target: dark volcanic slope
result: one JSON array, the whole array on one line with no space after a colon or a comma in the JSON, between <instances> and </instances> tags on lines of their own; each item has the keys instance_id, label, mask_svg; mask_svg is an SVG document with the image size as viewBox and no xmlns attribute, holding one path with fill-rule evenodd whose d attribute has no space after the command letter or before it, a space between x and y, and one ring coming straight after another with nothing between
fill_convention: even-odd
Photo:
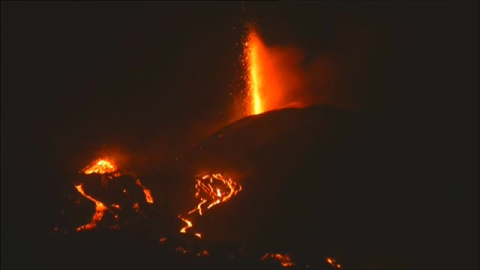
<instances>
[{"instance_id":1,"label":"dark volcanic slope","mask_svg":"<svg viewBox=\"0 0 480 270\"><path fill-rule=\"evenodd\" d=\"M178 164L177 169L186 176L206 172L219 172L227 174L240 181L244 188L232 201L209 212L195 226L213 241L228 241L287 251L312 257L330 252L347 260L379 269L407 269L445 267L460 264L469 265L474 257L471 247L475 228L474 206L467 198L475 198L472 183L467 176L467 157L462 154L454 158L444 144L452 144L447 133L436 132L434 126L443 129L440 119L395 113L378 114L344 110L323 106L313 106L305 109L286 109L244 118L220 130L202 142ZM175 198L188 198L193 196L191 179L177 182L178 193L172 193ZM461 263L454 259L438 261L440 253L444 257L454 254L469 258ZM185 193L190 186L190 194ZM178 203L182 207L189 207Z\"/></svg>"},{"instance_id":2,"label":"dark volcanic slope","mask_svg":"<svg viewBox=\"0 0 480 270\"><path fill-rule=\"evenodd\" d=\"M223 128L202 142L178 164L178 170L183 172L187 168L191 168L190 174L221 172L239 181L245 189L231 201L207 213L196 225L209 239L220 242L227 241L271 249L291 251L312 256L317 253L333 252L358 254L358 248L364 248L367 252L357 257L380 256L375 246L367 242L378 233L378 218L386 208L387 201L377 204L382 187L376 182L386 180L379 176L377 168L388 150L388 128L381 125L381 121L366 114L323 106L314 106L304 109L284 109L242 119ZM188 196L183 185L177 197L193 197L193 191ZM193 180L187 180L191 187Z\"/></svg>"}]
</instances>

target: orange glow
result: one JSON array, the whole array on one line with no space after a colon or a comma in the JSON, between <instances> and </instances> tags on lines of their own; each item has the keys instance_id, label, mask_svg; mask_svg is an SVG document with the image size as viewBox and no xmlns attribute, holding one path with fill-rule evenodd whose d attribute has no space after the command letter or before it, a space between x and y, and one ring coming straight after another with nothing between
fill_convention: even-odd
<instances>
[{"instance_id":1,"label":"orange glow","mask_svg":"<svg viewBox=\"0 0 480 270\"><path fill-rule=\"evenodd\" d=\"M181 247L177 247L176 250L178 252L182 252L180 253L186 254L188 252L185 248Z\"/></svg>"},{"instance_id":2,"label":"orange glow","mask_svg":"<svg viewBox=\"0 0 480 270\"><path fill-rule=\"evenodd\" d=\"M151 196L151 191L141 184L140 178L139 180L138 178L136 181L136 184L142 188L144 192L146 200L148 203L152 204L154 203L152 195Z\"/></svg>"},{"instance_id":3,"label":"orange glow","mask_svg":"<svg viewBox=\"0 0 480 270\"><path fill-rule=\"evenodd\" d=\"M98 159L84 169L83 172L85 174L91 174L95 173L100 174L112 173L118 170L118 169L115 164L111 161L106 159Z\"/></svg>"},{"instance_id":4,"label":"orange glow","mask_svg":"<svg viewBox=\"0 0 480 270\"><path fill-rule=\"evenodd\" d=\"M195 190L196 188L195 198L199 199L199 202L196 207L188 212L188 215L192 216L196 211L201 217L207 209L211 209L214 206L226 202L242 190L242 187L235 181L220 174L207 174L196 178ZM180 216L178 217L188 225L180 229L180 232L185 234L187 229L193 227L192 217L186 218ZM196 237L202 238L201 233L196 233Z\"/></svg>"},{"instance_id":5,"label":"orange glow","mask_svg":"<svg viewBox=\"0 0 480 270\"><path fill-rule=\"evenodd\" d=\"M185 227L181 228L180 232L182 233L186 233L186 231L187 229L192 227L193 225L191 221L187 219L183 218L179 216L179 218L187 224Z\"/></svg>"},{"instance_id":6,"label":"orange glow","mask_svg":"<svg viewBox=\"0 0 480 270\"><path fill-rule=\"evenodd\" d=\"M292 261L289 254L287 254L283 255L278 253L276 254L270 253L266 253L262 258L264 261L268 259L278 260L283 267L291 267L295 265Z\"/></svg>"},{"instance_id":7,"label":"orange glow","mask_svg":"<svg viewBox=\"0 0 480 270\"><path fill-rule=\"evenodd\" d=\"M206 200L202 198L201 197L201 201L197 206L197 208L193 209L192 210L188 212L188 214L192 214L197 211L199 212L199 215L203 215L202 208L201 208L203 204L207 202L207 200Z\"/></svg>"},{"instance_id":8,"label":"orange glow","mask_svg":"<svg viewBox=\"0 0 480 270\"><path fill-rule=\"evenodd\" d=\"M139 212L140 209L139 206L138 202L135 202L133 205L133 209L137 212Z\"/></svg>"},{"instance_id":9,"label":"orange glow","mask_svg":"<svg viewBox=\"0 0 480 270\"><path fill-rule=\"evenodd\" d=\"M196 192L195 197L200 199L200 203L193 209L188 213L191 214L198 211L199 215L203 215L202 207L206 202L210 202L206 208L209 209L218 204L226 202L242 190L242 187L230 178L226 178L220 174L214 174L210 175L208 174L201 177L197 178L197 183L195 186Z\"/></svg>"},{"instance_id":10,"label":"orange glow","mask_svg":"<svg viewBox=\"0 0 480 270\"><path fill-rule=\"evenodd\" d=\"M209 256L210 255L208 251L207 250L203 250L202 252L197 253L197 255L198 257L203 256Z\"/></svg>"},{"instance_id":11,"label":"orange glow","mask_svg":"<svg viewBox=\"0 0 480 270\"><path fill-rule=\"evenodd\" d=\"M300 69L303 59L303 55L298 49L292 48L269 47L265 45L261 38L259 33L255 27L249 26L245 44L244 45L244 57L245 73L247 88L247 106L246 111L247 115L256 115L267 111L289 107L301 107L306 105L308 97L304 96L305 80L305 75Z\"/></svg>"},{"instance_id":12,"label":"orange glow","mask_svg":"<svg viewBox=\"0 0 480 270\"><path fill-rule=\"evenodd\" d=\"M247 63L248 75L248 83L250 100L251 104L250 113L255 115L263 112L262 100L260 94L260 89L262 86L261 68L260 55L260 51L263 47L263 44L256 32L252 30L248 35L247 41L245 45L245 51Z\"/></svg>"},{"instance_id":13,"label":"orange glow","mask_svg":"<svg viewBox=\"0 0 480 270\"><path fill-rule=\"evenodd\" d=\"M106 210L112 213L113 217L118 220L119 216L116 212L116 210L122 210L122 206L118 204L111 204L111 208L109 208L102 202L85 193L82 182L81 184L75 186L76 189L82 196L95 203L95 212L89 224L78 227L76 231L89 230L95 228L98 222L102 220ZM121 176L117 166L111 160L103 159L97 159L84 169L79 172L87 175L92 174L100 174L101 176L102 184L105 189L105 186L107 179L111 180ZM145 195L145 199L148 203L153 204L153 199L150 190L143 186L139 178L135 183L142 188ZM133 205L134 212L140 213L140 204L136 201ZM127 189L123 189L122 191L125 195L129 196ZM117 228L118 224L111 227L112 228Z\"/></svg>"},{"instance_id":14,"label":"orange glow","mask_svg":"<svg viewBox=\"0 0 480 270\"><path fill-rule=\"evenodd\" d=\"M82 196L95 203L95 212L90 222L90 223L81 226L76 229L77 231L88 230L95 228L97 225L97 223L101 221L104 215L104 212L109 209L101 202L86 194L84 191L82 184L74 186L77 190Z\"/></svg>"},{"instance_id":15,"label":"orange glow","mask_svg":"<svg viewBox=\"0 0 480 270\"><path fill-rule=\"evenodd\" d=\"M202 235L199 233L195 233L194 235L201 239L202 239Z\"/></svg>"},{"instance_id":16,"label":"orange glow","mask_svg":"<svg viewBox=\"0 0 480 270\"><path fill-rule=\"evenodd\" d=\"M162 244L166 243L167 239L166 237L163 237L159 239L159 242Z\"/></svg>"},{"instance_id":17,"label":"orange glow","mask_svg":"<svg viewBox=\"0 0 480 270\"><path fill-rule=\"evenodd\" d=\"M326 258L326 260L330 265L339 269L341 268L341 265L337 263L335 259L330 258Z\"/></svg>"}]
</instances>

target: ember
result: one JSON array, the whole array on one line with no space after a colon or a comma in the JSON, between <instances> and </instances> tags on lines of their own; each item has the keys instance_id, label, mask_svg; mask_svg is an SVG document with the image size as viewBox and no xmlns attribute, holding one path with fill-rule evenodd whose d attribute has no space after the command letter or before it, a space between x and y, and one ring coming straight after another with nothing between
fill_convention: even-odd
<instances>
[{"instance_id":1,"label":"ember","mask_svg":"<svg viewBox=\"0 0 480 270\"><path fill-rule=\"evenodd\" d=\"M198 257L203 256L210 256L209 252L207 250L203 250L202 252L197 253L197 255Z\"/></svg>"},{"instance_id":2,"label":"ember","mask_svg":"<svg viewBox=\"0 0 480 270\"><path fill-rule=\"evenodd\" d=\"M263 261L270 259L279 261L282 266L285 267L291 267L295 265L291 260L290 255L288 254L283 255L278 253L276 254L270 253L266 253L262 258Z\"/></svg>"},{"instance_id":3,"label":"ember","mask_svg":"<svg viewBox=\"0 0 480 270\"><path fill-rule=\"evenodd\" d=\"M181 247L177 247L175 250L178 252L185 254L188 252L185 248Z\"/></svg>"},{"instance_id":4,"label":"ember","mask_svg":"<svg viewBox=\"0 0 480 270\"><path fill-rule=\"evenodd\" d=\"M161 237L159 240L159 241L161 244L165 244L167 240L167 238L165 237Z\"/></svg>"},{"instance_id":5,"label":"ember","mask_svg":"<svg viewBox=\"0 0 480 270\"><path fill-rule=\"evenodd\" d=\"M328 263L333 267L340 269L341 267L341 265L337 263L335 259L330 258L326 258L327 263Z\"/></svg>"}]
</instances>

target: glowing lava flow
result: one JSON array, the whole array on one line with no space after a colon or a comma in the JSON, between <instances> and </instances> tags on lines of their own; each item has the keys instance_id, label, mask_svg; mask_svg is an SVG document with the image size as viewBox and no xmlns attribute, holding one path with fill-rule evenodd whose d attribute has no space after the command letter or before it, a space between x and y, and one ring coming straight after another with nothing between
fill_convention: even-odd
<instances>
[{"instance_id":1,"label":"glowing lava flow","mask_svg":"<svg viewBox=\"0 0 480 270\"><path fill-rule=\"evenodd\" d=\"M77 231L88 230L92 229L96 227L98 222L102 220L105 211L108 210L104 203L86 194L83 188L82 184L78 185L75 185L76 190L84 197L91 201L95 203L95 212L90 222L90 223L81 226L76 229ZM98 174L102 174L102 175L116 172L118 169L113 162L105 159L97 159L84 169L83 168L82 173L87 174L91 174L95 173ZM114 204L113 207L117 209L121 209L119 205ZM104 180L103 175L102 180Z\"/></svg>"},{"instance_id":2,"label":"glowing lava flow","mask_svg":"<svg viewBox=\"0 0 480 270\"><path fill-rule=\"evenodd\" d=\"M250 29L245 46L245 52L247 64L248 78L248 91L250 99L250 104L251 108L249 113L254 115L262 113L264 110L260 93L260 91L262 84L260 55L260 49L263 45L257 33L252 29Z\"/></svg>"},{"instance_id":3,"label":"glowing lava flow","mask_svg":"<svg viewBox=\"0 0 480 270\"><path fill-rule=\"evenodd\" d=\"M136 184L142 188L144 192L146 200L148 203L152 204L154 203L152 195L151 196L151 191L141 184L140 178L139 180L138 178L136 181Z\"/></svg>"},{"instance_id":4,"label":"glowing lava flow","mask_svg":"<svg viewBox=\"0 0 480 270\"><path fill-rule=\"evenodd\" d=\"M90 222L90 223L81 226L76 229L78 231L94 229L103 218L106 210L114 214L115 219L118 219L118 214L115 214L115 210L122 211L122 207L118 204L111 204L112 208L108 208L105 203L102 202L85 193L83 183L75 186L76 190L85 198L95 203L95 212ZM101 175L102 185L105 184L104 187L106 187L106 178L111 180L122 175L118 170L118 168L112 161L105 159L97 159L80 172L86 175L93 174L97 174ZM136 184L144 191L146 203L152 204L154 203L153 198L149 189L142 185L140 179L136 179ZM136 202L132 205L135 212L140 213L140 206L138 202ZM123 189L123 193L127 196L130 196L126 189Z\"/></svg>"},{"instance_id":5,"label":"glowing lava flow","mask_svg":"<svg viewBox=\"0 0 480 270\"><path fill-rule=\"evenodd\" d=\"M205 210L202 210L202 206L209 202L208 206L205 209L209 209L218 204L226 202L231 199L231 197L235 195L242 190L242 187L230 178L223 177L221 174L213 174L211 175L207 174L198 179L195 187L196 191L195 198L201 199L199 203L196 208L192 209L189 213L190 215L197 211L201 216Z\"/></svg>"},{"instance_id":6,"label":"glowing lava flow","mask_svg":"<svg viewBox=\"0 0 480 270\"><path fill-rule=\"evenodd\" d=\"M97 225L97 223L101 221L104 215L104 212L109 209L101 202L86 194L85 193L82 184L74 186L80 194L89 200L95 203L95 212L90 222L90 223L81 226L76 229L77 231L88 230L95 228Z\"/></svg>"},{"instance_id":7,"label":"glowing lava flow","mask_svg":"<svg viewBox=\"0 0 480 270\"><path fill-rule=\"evenodd\" d=\"M225 177L220 174L208 174L197 178L195 188L196 189L195 198L201 200L195 208L188 212L188 215L193 215L196 211L201 216L207 210L218 204L225 203L243 189L240 185L230 178ZM187 225L179 230L182 233L186 233L187 229L193 227L192 217L188 219L181 216L178 217ZM202 238L201 233L195 233L196 237Z\"/></svg>"},{"instance_id":8,"label":"glowing lava flow","mask_svg":"<svg viewBox=\"0 0 480 270\"><path fill-rule=\"evenodd\" d=\"M263 262L264 261L267 259L269 259L278 260L283 267L291 267L295 265L288 254L283 255L281 254L266 253L262 258Z\"/></svg>"},{"instance_id":9,"label":"glowing lava flow","mask_svg":"<svg viewBox=\"0 0 480 270\"><path fill-rule=\"evenodd\" d=\"M193 225L191 221L187 219L183 218L180 215L179 218L187 224L185 227L181 228L180 232L182 233L186 233L186 230L189 228L193 227Z\"/></svg>"}]
</instances>

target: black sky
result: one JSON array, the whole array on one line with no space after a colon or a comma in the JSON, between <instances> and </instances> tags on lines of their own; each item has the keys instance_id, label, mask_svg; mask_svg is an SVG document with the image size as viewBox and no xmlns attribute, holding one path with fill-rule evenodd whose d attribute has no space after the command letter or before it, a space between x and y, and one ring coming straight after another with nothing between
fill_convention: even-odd
<instances>
[{"instance_id":1,"label":"black sky","mask_svg":"<svg viewBox=\"0 0 480 270\"><path fill-rule=\"evenodd\" d=\"M257 23L267 44L296 46L306 53L306 63L320 54L338 54L350 64L345 65L345 81L352 83L341 94L360 104L362 109L391 116L390 120L398 125L398 136L417 136L423 140L406 140L405 145L397 145L407 170L400 175L412 175L420 183L424 177L437 177L435 170L449 165L451 175L439 179L441 188L455 191L456 215L446 218L469 224L468 235L477 241L465 243L470 251L478 250L478 231L474 233L470 225L478 225L478 170L478 51L479 45L478 2L443 2L295 3L291 2L235 3L211 2L202 3L124 2L2 2L1 31L2 195L2 244L15 236L41 233L44 228L33 223L41 217L45 204L51 209L55 204L44 198L57 196L62 184L55 180L72 173L86 164L105 146L154 163L170 158L230 120L233 97L242 90L242 70L239 60L245 23L249 19ZM420 189L435 194L435 187L430 180L426 185L419 183ZM452 205L441 205L431 211L440 211ZM414 141L423 145L410 145Z\"/></svg>"}]
</instances>

